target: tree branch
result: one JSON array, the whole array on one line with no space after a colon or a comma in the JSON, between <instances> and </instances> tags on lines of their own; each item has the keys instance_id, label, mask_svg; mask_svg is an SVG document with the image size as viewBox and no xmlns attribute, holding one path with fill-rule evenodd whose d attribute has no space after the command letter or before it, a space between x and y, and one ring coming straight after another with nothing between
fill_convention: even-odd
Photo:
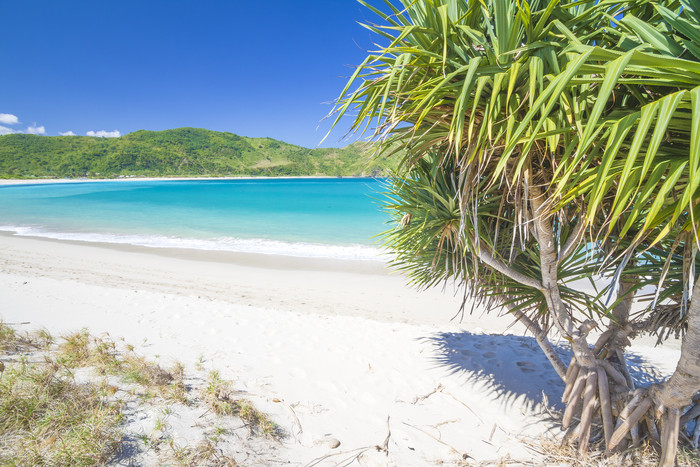
<instances>
[{"instance_id":1,"label":"tree branch","mask_svg":"<svg viewBox=\"0 0 700 467\"><path fill-rule=\"evenodd\" d=\"M524 285L532 287L541 290L545 288L543 286L538 280L520 273L512 268L504 262L493 257L491 253L480 242L478 248L477 254L480 260L490 267L512 279Z\"/></svg>"},{"instance_id":2,"label":"tree branch","mask_svg":"<svg viewBox=\"0 0 700 467\"><path fill-rule=\"evenodd\" d=\"M565 365L554 350L548 339L547 333L540 326L521 311L513 308L509 305L504 305L515 318L518 321L525 325L526 327L534 336L541 349L550 362L557 373L562 379L564 381L566 381L566 377L567 369Z\"/></svg>"},{"instance_id":3,"label":"tree branch","mask_svg":"<svg viewBox=\"0 0 700 467\"><path fill-rule=\"evenodd\" d=\"M558 262L562 262L563 261L574 252L575 252L578 245L584 234L586 226L586 220L585 216L581 214L572 232L568 238L566 242L560 251Z\"/></svg>"}]
</instances>

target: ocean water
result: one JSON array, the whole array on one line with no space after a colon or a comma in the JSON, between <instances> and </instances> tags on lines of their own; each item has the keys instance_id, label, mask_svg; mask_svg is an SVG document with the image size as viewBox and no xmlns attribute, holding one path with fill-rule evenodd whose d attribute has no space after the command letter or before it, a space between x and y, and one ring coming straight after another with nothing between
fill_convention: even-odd
<instances>
[{"instance_id":1,"label":"ocean water","mask_svg":"<svg viewBox=\"0 0 700 467\"><path fill-rule=\"evenodd\" d=\"M377 259L381 254L375 236L387 229L388 215L380 209L384 181L369 179L253 179L249 180L199 180L119 181L0 186L0 230L14 232L18 235L40 236L59 239L131 244L153 247L171 247L352 259Z\"/></svg>"}]
</instances>

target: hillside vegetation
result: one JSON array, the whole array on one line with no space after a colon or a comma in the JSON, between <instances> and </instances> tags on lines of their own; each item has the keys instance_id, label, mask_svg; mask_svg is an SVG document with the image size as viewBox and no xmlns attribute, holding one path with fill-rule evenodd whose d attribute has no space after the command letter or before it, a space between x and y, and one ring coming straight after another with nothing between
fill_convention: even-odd
<instances>
[{"instance_id":1,"label":"hillside vegetation","mask_svg":"<svg viewBox=\"0 0 700 467\"><path fill-rule=\"evenodd\" d=\"M103 138L83 136L62 136L52 137L23 134L0 135L0 178L109 178L131 176L156 176L167 177L190 176L305 176L321 175L336 176L376 176L385 174L393 163L383 158L375 158L365 145L357 143L341 148L326 148L310 149L267 138L247 138L230 133L191 128L182 128L162 131L138 131L116 138Z\"/></svg>"}]
</instances>

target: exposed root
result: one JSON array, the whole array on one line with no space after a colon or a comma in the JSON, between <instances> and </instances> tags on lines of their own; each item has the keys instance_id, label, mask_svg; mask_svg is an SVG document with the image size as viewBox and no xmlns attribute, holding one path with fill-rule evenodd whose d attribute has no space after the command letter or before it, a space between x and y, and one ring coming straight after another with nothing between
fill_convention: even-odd
<instances>
[{"instance_id":1,"label":"exposed root","mask_svg":"<svg viewBox=\"0 0 700 467\"><path fill-rule=\"evenodd\" d=\"M612 409L610 397L610 391L607 377L604 370L599 367L597 370L601 417L603 424L605 442L606 448L609 448L610 439L614 430L613 425Z\"/></svg>"},{"instance_id":2,"label":"exposed root","mask_svg":"<svg viewBox=\"0 0 700 467\"><path fill-rule=\"evenodd\" d=\"M608 449L610 451L614 450L632 429L653 405L653 401L649 397L645 397L637 405L634 397L631 402L630 402L621 415L619 419L619 423L618 427L612 435ZM624 417L622 416L631 411L629 417Z\"/></svg>"},{"instance_id":3,"label":"exposed root","mask_svg":"<svg viewBox=\"0 0 700 467\"><path fill-rule=\"evenodd\" d=\"M687 427L687 432L688 440L695 451L698 450L700 442L700 393L693 398L693 405L681 416L679 424L681 428L688 426ZM694 422L694 426L690 425Z\"/></svg>"},{"instance_id":4,"label":"exposed root","mask_svg":"<svg viewBox=\"0 0 700 467\"><path fill-rule=\"evenodd\" d=\"M623 374L618 371L613 365L608 362L604 360L600 360L599 363L605 371L617 384L625 387L629 387L625 378Z\"/></svg>"},{"instance_id":5,"label":"exposed root","mask_svg":"<svg viewBox=\"0 0 700 467\"><path fill-rule=\"evenodd\" d=\"M574 383L577 379L580 369L580 367L576 364L573 358L572 361L567 371L566 378L565 382L566 382L565 390L562 397L562 402L567 403L569 399Z\"/></svg>"},{"instance_id":6,"label":"exposed root","mask_svg":"<svg viewBox=\"0 0 700 467\"><path fill-rule=\"evenodd\" d=\"M680 419L680 425L684 425L697 418L700 417L700 404L696 404L690 407Z\"/></svg>"},{"instance_id":7,"label":"exposed root","mask_svg":"<svg viewBox=\"0 0 700 467\"><path fill-rule=\"evenodd\" d=\"M680 411L677 409L669 409L664 412L661 436L662 455L659 462L659 466L668 466L673 467L675 464L676 452L678 443L679 429Z\"/></svg>"},{"instance_id":8,"label":"exposed root","mask_svg":"<svg viewBox=\"0 0 700 467\"><path fill-rule=\"evenodd\" d=\"M661 442L659 432L655 422L648 413L644 420L651 440L655 442L657 447L661 447Z\"/></svg>"},{"instance_id":9,"label":"exposed root","mask_svg":"<svg viewBox=\"0 0 700 467\"><path fill-rule=\"evenodd\" d=\"M586 387L584 393L584 400L580 424L582 427L579 437L578 443L580 456L585 457L587 454L594 408L595 409L597 382L597 371L590 371L586 379Z\"/></svg>"},{"instance_id":10,"label":"exposed root","mask_svg":"<svg viewBox=\"0 0 700 467\"><path fill-rule=\"evenodd\" d=\"M617 352L604 353L605 336L601 336L596 346L602 343L600 355L611 355L612 361L596 358L594 368L582 367L573 359L566 373L566 386L562 399L566 405L562 420L562 428L568 430L562 444L576 443L579 459L586 459L589 455L591 439L604 441L606 455L611 456L615 453L626 452L626 448L636 448L646 445L660 450L659 466L673 466L677 455L680 429L688 425L687 431L683 431L683 437L696 451L700 440L700 397L696 397L692 406L684 412L657 405L652 396L653 390L632 389L624 372L619 370L620 364ZM602 424L602 430L591 436L593 422Z\"/></svg>"},{"instance_id":11,"label":"exposed root","mask_svg":"<svg viewBox=\"0 0 700 467\"><path fill-rule=\"evenodd\" d=\"M569 398L566 402L567 403L562 422L562 429L568 429L584 389L586 380L588 373L585 369L581 369L575 382Z\"/></svg>"}]
</instances>

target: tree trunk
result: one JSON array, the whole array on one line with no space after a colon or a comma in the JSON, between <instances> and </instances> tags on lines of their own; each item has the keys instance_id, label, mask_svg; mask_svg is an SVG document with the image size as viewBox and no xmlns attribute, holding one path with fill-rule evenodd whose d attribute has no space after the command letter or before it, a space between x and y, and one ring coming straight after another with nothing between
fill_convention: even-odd
<instances>
[{"instance_id":1,"label":"tree trunk","mask_svg":"<svg viewBox=\"0 0 700 467\"><path fill-rule=\"evenodd\" d=\"M683 340L680 358L674 373L666 382L651 387L647 396L641 399L634 397L622 412L632 414L613 434L609 449L614 449L625 436L637 427L637 423L645 416L650 424L655 411L662 419L662 427L660 441L662 452L659 465L663 467L672 467L675 462L682 410L694 403L694 397L700 390L700 277L694 286L688 313L688 328ZM689 411L688 416L692 416Z\"/></svg>"},{"instance_id":2,"label":"tree trunk","mask_svg":"<svg viewBox=\"0 0 700 467\"><path fill-rule=\"evenodd\" d=\"M664 383L654 392L653 396L657 402L667 408L681 409L691 404L693 396L700 390L700 277L694 285L691 301L688 311L688 328L682 342L681 355L675 371L669 380Z\"/></svg>"},{"instance_id":3,"label":"tree trunk","mask_svg":"<svg viewBox=\"0 0 700 467\"><path fill-rule=\"evenodd\" d=\"M659 465L670 467L674 465L677 448L677 443L680 426L679 422L681 410L693 403L693 398L700 390L700 277L694 285L690 306L688 310L688 328L682 342L681 356L673 375L665 382L651 391L651 397L658 405L665 408L662 432L662 457Z\"/></svg>"},{"instance_id":4,"label":"tree trunk","mask_svg":"<svg viewBox=\"0 0 700 467\"><path fill-rule=\"evenodd\" d=\"M591 369L594 367L594 357L588 345L586 338L587 332L581 331L587 327L576 328L573 320L561 297L558 281L558 272L559 260L550 215L545 210L544 195L539 188L530 183L530 201L532 208L534 224L540 252L540 262L543 292L548 306L552 313L555 326L564 338L570 342L576 360L580 366Z\"/></svg>"},{"instance_id":5,"label":"tree trunk","mask_svg":"<svg viewBox=\"0 0 700 467\"><path fill-rule=\"evenodd\" d=\"M628 388L634 389L635 385L628 368L624 354L625 350L631 343L629 339L635 332L629 323L629 317L634 298L634 294L630 292L636 283L628 277L627 279L620 282L618 293L618 299L621 298L612 310L612 317L606 331L608 338L600 346L596 345L594 351L595 355L611 363L624 377Z\"/></svg>"},{"instance_id":6,"label":"tree trunk","mask_svg":"<svg viewBox=\"0 0 700 467\"><path fill-rule=\"evenodd\" d=\"M541 349L550 362L557 373L564 382L566 381L567 368L556 353L548 339L547 332L545 331L536 323L519 310L514 310L509 306L509 311L516 319L518 321L525 325L528 331L532 333Z\"/></svg>"}]
</instances>

